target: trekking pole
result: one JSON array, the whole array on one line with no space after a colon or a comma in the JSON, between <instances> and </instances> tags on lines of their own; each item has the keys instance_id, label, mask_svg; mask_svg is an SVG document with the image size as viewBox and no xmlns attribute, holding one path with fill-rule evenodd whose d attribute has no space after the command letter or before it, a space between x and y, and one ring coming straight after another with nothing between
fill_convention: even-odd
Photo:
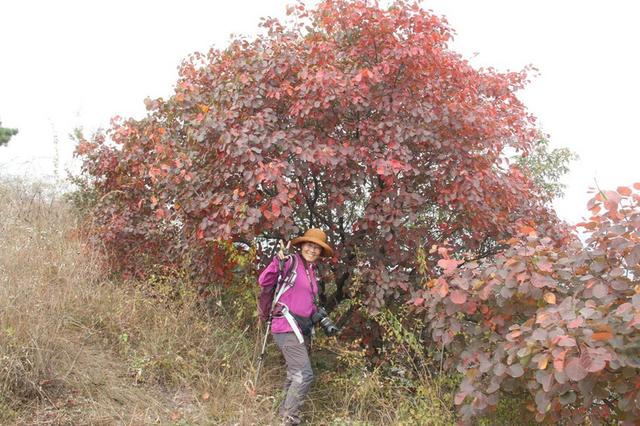
<instances>
[{"instance_id":1,"label":"trekking pole","mask_svg":"<svg viewBox=\"0 0 640 426\"><path fill-rule=\"evenodd\" d=\"M266 352L266 348L271 326L272 320L272 316L276 301L277 303L276 297L281 286L282 277L286 260L286 258L282 259L279 259L279 264L278 273L275 286L274 294L274 298L270 309L268 314L268 318L266 322L266 328L261 348L260 356L259 354L258 359L258 364L255 377L254 384L254 389L257 389L258 382L264 359ZM284 249L283 243L281 239L280 244L282 249Z\"/></svg>"},{"instance_id":2,"label":"trekking pole","mask_svg":"<svg viewBox=\"0 0 640 426\"><path fill-rule=\"evenodd\" d=\"M266 347L270 331L271 319L269 315L269 319L266 323L266 328L262 344L261 351L258 357L258 364L256 372L254 384L255 388L257 388L258 381L261 370L266 352Z\"/></svg>"}]
</instances>

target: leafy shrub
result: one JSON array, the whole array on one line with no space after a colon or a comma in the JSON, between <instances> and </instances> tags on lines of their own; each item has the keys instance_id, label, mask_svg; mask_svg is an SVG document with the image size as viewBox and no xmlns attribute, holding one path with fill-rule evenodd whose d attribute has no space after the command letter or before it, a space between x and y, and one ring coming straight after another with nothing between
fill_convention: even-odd
<instances>
[{"instance_id":1,"label":"leafy shrub","mask_svg":"<svg viewBox=\"0 0 640 426\"><path fill-rule=\"evenodd\" d=\"M640 346L640 194L627 187L620 187L615 191L598 192L589 204L591 219L578 225L586 234L586 247L577 237L563 245L555 242L528 226L522 226L520 236L504 242L508 248L491 259L470 262L445 258L438 263L445 269L442 276L427 282L427 288L416 292L414 302L417 312L428 321L433 339L446 345L449 356L448 364L465 376L454 401L467 419L499 403L502 392L512 393L527 392L530 396L537 420L566 421L581 424L588 418L597 423L613 418L631 425L640 415L640 359L638 355ZM633 186L640 191L640 183Z\"/></svg>"}]
</instances>

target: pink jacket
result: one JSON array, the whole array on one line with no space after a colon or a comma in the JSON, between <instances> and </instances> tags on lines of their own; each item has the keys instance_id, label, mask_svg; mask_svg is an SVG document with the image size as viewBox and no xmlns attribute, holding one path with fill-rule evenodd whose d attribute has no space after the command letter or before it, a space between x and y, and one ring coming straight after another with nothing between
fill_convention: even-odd
<instances>
[{"instance_id":1,"label":"pink jacket","mask_svg":"<svg viewBox=\"0 0 640 426\"><path fill-rule=\"evenodd\" d=\"M313 268L308 267L309 276L305 270L305 263L300 255L296 253L298 259L296 279L294 286L283 294L278 302L285 304L291 312L300 316L309 317L315 312L316 308L314 304L314 296L318 291L318 287L316 277ZM263 270L258 279L258 281L261 287L267 287L275 285L278 275L278 268L279 260L275 256L271 263ZM293 331L287 321L284 317L274 317L271 329L272 333L284 333ZM290 258L286 263L284 271L286 273L292 262Z\"/></svg>"}]
</instances>

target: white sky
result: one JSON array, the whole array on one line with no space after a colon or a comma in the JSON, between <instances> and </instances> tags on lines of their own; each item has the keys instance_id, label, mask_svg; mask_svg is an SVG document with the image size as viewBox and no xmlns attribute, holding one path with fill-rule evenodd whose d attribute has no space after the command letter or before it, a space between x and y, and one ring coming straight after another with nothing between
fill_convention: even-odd
<instances>
[{"instance_id":1,"label":"white sky","mask_svg":"<svg viewBox=\"0 0 640 426\"><path fill-rule=\"evenodd\" d=\"M183 58L193 51L207 51L212 44L223 48L231 33L255 35L260 16L282 17L289 0L179 1L174 2L142 0L72 1L3 0L0 10L0 119L5 127L16 127L21 132L4 148L0 148L0 173L54 177L54 139L58 139L59 176L64 177L64 169L71 167L72 142L68 136L79 125L89 132L108 125L112 115L141 117L144 113L144 97L170 96L177 77L177 67ZM518 70L529 63L535 65L541 73L520 95L545 132L550 134L552 145L568 147L580 156L565 181L568 185L565 198L555 203L561 218L574 223L586 214L587 190L596 180L603 189L640 182L640 169L635 164L640 157L640 77L639 62L640 27L637 23L640 7L632 0L589 1L567 0L424 0L423 6L445 16L457 34L452 48L473 61L477 66L493 66L501 71Z\"/></svg>"}]
</instances>

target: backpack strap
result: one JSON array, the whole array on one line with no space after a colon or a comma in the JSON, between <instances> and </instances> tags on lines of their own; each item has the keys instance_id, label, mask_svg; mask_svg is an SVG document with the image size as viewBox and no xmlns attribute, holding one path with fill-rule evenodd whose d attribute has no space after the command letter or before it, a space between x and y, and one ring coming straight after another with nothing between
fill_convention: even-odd
<instances>
[{"instance_id":1,"label":"backpack strap","mask_svg":"<svg viewBox=\"0 0 640 426\"><path fill-rule=\"evenodd\" d=\"M297 268L298 260L297 255L294 254L291 258L292 260L289 269L282 277L276 288L276 293L274 297L272 307L272 311L275 306L278 302L282 295L288 290L292 288L295 284L296 279L297 275Z\"/></svg>"},{"instance_id":2,"label":"backpack strap","mask_svg":"<svg viewBox=\"0 0 640 426\"><path fill-rule=\"evenodd\" d=\"M297 273L298 257L295 253L292 257L292 261L289 269L279 284L273 300L272 313L276 305L281 305L281 313L284 317L292 329L300 344L304 344L304 339L300 327L286 304L278 301L284 293L294 287L296 281Z\"/></svg>"}]
</instances>

